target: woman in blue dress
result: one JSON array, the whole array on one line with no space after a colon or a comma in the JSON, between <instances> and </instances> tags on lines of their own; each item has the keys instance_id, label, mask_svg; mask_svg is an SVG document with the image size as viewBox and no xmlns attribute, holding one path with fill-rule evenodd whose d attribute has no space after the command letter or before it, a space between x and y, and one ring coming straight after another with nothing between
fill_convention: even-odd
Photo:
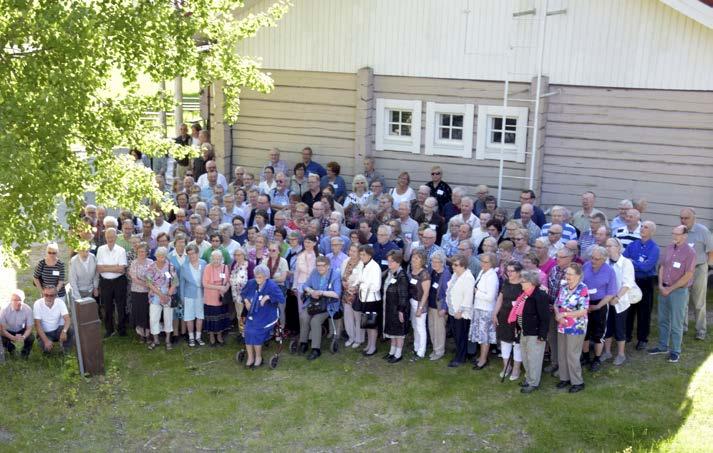
<instances>
[{"instance_id":1,"label":"woman in blue dress","mask_svg":"<svg viewBox=\"0 0 713 453\"><path fill-rule=\"evenodd\" d=\"M246 367L252 368L259 367L262 363L262 344L271 337L273 330L279 319L279 305L285 303L285 298L279 286L274 281L270 280L270 269L265 265L259 265L254 268L254 278L248 282L241 292L248 314L245 326L245 340L247 355Z\"/></svg>"}]
</instances>

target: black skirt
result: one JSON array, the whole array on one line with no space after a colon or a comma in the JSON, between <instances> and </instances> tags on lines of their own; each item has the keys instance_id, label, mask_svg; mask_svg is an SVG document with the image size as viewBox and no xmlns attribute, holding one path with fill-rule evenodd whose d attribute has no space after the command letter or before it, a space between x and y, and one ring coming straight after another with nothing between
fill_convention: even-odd
<instances>
[{"instance_id":1,"label":"black skirt","mask_svg":"<svg viewBox=\"0 0 713 453\"><path fill-rule=\"evenodd\" d=\"M515 340L515 324L508 324L507 320L513 305L513 301L519 296L522 291L520 284L511 284L507 281L502 284L503 302L499 311L497 314L498 324L496 331L497 339L504 342L511 343Z\"/></svg>"},{"instance_id":2,"label":"black skirt","mask_svg":"<svg viewBox=\"0 0 713 453\"><path fill-rule=\"evenodd\" d=\"M146 329L150 329L149 318L149 308L148 293L141 293L132 291L130 297L130 316L131 326Z\"/></svg>"}]
</instances>

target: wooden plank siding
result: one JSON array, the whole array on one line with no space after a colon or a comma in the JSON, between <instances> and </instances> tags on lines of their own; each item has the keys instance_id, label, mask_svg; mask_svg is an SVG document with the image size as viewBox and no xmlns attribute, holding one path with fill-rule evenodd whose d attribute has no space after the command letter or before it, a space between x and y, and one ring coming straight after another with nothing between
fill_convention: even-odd
<instances>
[{"instance_id":1,"label":"wooden plank siding","mask_svg":"<svg viewBox=\"0 0 713 453\"><path fill-rule=\"evenodd\" d=\"M268 160L268 150L274 147L281 149L281 156L291 167L301 160L300 151L306 146L312 147L316 160L323 165L332 160L339 162L342 175L350 179L353 174L353 161L355 132L356 74L324 73L301 71L271 71L276 88L270 95L247 91L241 95L241 114L237 124L233 126L233 167L241 165L259 177L259 173Z\"/></svg>"},{"instance_id":2,"label":"wooden plank siding","mask_svg":"<svg viewBox=\"0 0 713 453\"><path fill-rule=\"evenodd\" d=\"M474 187L479 184L487 184L491 189L491 193L496 196L499 160L490 159L476 160L474 148L470 159L455 157L425 154L426 102L461 104L471 103L476 105L474 118L473 145L475 149L477 129L477 106L482 105L502 106L504 82L402 77L374 75L374 98L422 100L421 150L419 154L393 151L374 151L377 167L385 175L388 185L393 186L399 173L403 171L409 172L414 190L420 185L430 180L430 166L438 164L444 168L444 180L452 186L465 186L471 194L475 194ZM512 208L519 199L520 190L527 187L529 181L505 178L503 182L502 206ZM504 161L504 175L524 177L529 169L530 160L529 155L524 163ZM522 83L510 84L510 95L514 98L532 98L530 85ZM529 107L528 121L531 127L534 119L534 109L532 103L522 102L510 102L510 106ZM540 146L544 145L544 116L540 117ZM530 151L532 132L529 128L526 151ZM546 101L541 106L546 109Z\"/></svg>"},{"instance_id":3,"label":"wooden plank siding","mask_svg":"<svg viewBox=\"0 0 713 453\"><path fill-rule=\"evenodd\" d=\"M542 199L544 205L564 204L572 209L579 209L579 194L588 189L597 193L597 206L609 215L616 215L615 208L620 200L626 198L647 198L649 205L644 217L658 223L657 238L665 244L669 242L670 227L679 224L678 215L681 206L694 206L700 221L710 226L713 219L713 92L685 92L558 86L562 93L550 99L546 131Z\"/></svg>"}]
</instances>

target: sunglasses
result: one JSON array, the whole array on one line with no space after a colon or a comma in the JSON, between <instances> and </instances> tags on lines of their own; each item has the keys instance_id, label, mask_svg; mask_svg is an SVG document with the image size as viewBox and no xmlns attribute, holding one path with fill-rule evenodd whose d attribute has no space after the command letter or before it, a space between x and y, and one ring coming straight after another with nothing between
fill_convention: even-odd
<instances>
[{"instance_id":1,"label":"sunglasses","mask_svg":"<svg viewBox=\"0 0 713 453\"><path fill-rule=\"evenodd\" d=\"M48 251L47 254L54 255L58 254L57 253L56 251Z\"/></svg>"},{"instance_id":2,"label":"sunglasses","mask_svg":"<svg viewBox=\"0 0 713 453\"><path fill-rule=\"evenodd\" d=\"M441 172L432 172L431 174L432 176L441 175Z\"/></svg>"}]
</instances>

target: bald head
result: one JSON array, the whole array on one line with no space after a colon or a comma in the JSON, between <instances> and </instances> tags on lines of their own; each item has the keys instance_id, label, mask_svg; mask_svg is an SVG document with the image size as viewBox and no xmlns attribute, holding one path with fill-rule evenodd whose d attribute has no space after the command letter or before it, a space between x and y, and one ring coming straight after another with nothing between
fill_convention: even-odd
<instances>
[{"instance_id":1,"label":"bald head","mask_svg":"<svg viewBox=\"0 0 713 453\"><path fill-rule=\"evenodd\" d=\"M686 226L690 230L694 225L696 221L696 214L694 209L690 207L685 207L680 210L680 218L681 224Z\"/></svg>"}]
</instances>

